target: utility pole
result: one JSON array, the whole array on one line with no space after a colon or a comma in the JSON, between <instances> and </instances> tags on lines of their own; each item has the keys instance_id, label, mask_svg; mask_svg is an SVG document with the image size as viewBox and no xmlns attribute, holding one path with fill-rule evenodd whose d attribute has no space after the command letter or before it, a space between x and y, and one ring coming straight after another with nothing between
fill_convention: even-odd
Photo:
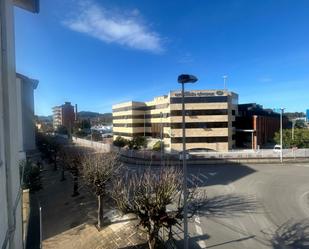
<instances>
[{"instance_id":1,"label":"utility pole","mask_svg":"<svg viewBox=\"0 0 309 249\"><path fill-rule=\"evenodd\" d=\"M280 162L283 163L283 114L284 108L280 108L281 112L280 113L280 144L281 148L280 153Z\"/></svg>"}]
</instances>

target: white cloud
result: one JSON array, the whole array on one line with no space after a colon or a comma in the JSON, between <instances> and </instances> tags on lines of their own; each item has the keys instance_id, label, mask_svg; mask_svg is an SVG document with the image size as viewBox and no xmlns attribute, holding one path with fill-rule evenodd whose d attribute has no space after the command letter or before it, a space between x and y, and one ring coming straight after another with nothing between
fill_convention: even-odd
<instances>
[{"instance_id":1,"label":"white cloud","mask_svg":"<svg viewBox=\"0 0 309 249\"><path fill-rule=\"evenodd\" d=\"M159 34L150 30L145 24L138 19L139 13L137 9L130 12L118 14L113 11L110 11L98 6L92 2L87 2L80 3L78 8L74 11L74 15L63 22L65 26L66 26L72 30L86 34L96 38L107 43L115 43L135 49L150 51L155 53L159 53L163 51L162 44L162 39Z\"/></svg>"}]
</instances>

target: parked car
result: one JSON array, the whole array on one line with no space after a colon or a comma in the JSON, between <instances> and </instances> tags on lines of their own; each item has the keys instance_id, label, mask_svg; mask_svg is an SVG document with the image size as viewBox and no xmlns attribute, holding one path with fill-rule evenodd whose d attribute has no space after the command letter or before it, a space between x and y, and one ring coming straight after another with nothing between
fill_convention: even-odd
<instances>
[{"instance_id":1,"label":"parked car","mask_svg":"<svg viewBox=\"0 0 309 249\"><path fill-rule=\"evenodd\" d=\"M276 144L273 149L274 152L280 152L281 150L281 145Z\"/></svg>"}]
</instances>

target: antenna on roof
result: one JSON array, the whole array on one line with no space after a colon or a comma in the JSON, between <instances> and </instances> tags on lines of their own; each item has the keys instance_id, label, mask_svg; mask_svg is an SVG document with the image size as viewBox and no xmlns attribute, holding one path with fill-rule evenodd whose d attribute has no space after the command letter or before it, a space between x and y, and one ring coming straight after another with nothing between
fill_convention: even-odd
<instances>
[{"instance_id":1,"label":"antenna on roof","mask_svg":"<svg viewBox=\"0 0 309 249\"><path fill-rule=\"evenodd\" d=\"M227 90L226 85L226 83L228 76L226 75L223 76L224 86L224 90Z\"/></svg>"}]
</instances>

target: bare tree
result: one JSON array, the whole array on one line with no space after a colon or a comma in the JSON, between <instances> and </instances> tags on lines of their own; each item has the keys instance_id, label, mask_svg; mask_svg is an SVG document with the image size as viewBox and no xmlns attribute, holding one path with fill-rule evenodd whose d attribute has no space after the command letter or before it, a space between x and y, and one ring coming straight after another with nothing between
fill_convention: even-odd
<instances>
[{"instance_id":1,"label":"bare tree","mask_svg":"<svg viewBox=\"0 0 309 249\"><path fill-rule=\"evenodd\" d=\"M64 147L61 151L60 156L62 160L62 180L64 177L64 170L68 170L72 173L73 177L73 191L72 196L78 196L79 194L78 190L79 186L79 179L80 171L82 167L82 156L80 151L78 147L72 146L67 146L69 147Z\"/></svg>"},{"instance_id":2,"label":"bare tree","mask_svg":"<svg viewBox=\"0 0 309 249\"><path fill-rule=\"evenodd\" d=\"M98 205L98 221L97 225L98 229L101 229L103 225L103 198L106 193L106 185L112 178L114 176L120 171L121 165L118 154L113 152L103 153L105 154L99 153L86 155L82 161L82 173L86 183L95 193L97 197Z\"/></svg>"},{"instance_id":3,"label":"bare tree","mask_svg":"<svg viewBox=\"0 0 309 249\"><path fill-rule=\"evenodd\" d=\"M160 228L165 227L169 230L169 238L172 238L172 226L179 223L183 217L183 201L181 189L182 189L182 172L176 168L167 166L156 171L149 168L142 172L133 174L127 177L123 177L114 181L114 186L112 196L120 210L125 213L132 213L136 214L140 221L139 225L140 225L146 229L148 237L148 244L151 249L156 248L159 240L159 232ZM189 190L189 200L194 196L193 192Z\"/></svg>"}]
</instances>

